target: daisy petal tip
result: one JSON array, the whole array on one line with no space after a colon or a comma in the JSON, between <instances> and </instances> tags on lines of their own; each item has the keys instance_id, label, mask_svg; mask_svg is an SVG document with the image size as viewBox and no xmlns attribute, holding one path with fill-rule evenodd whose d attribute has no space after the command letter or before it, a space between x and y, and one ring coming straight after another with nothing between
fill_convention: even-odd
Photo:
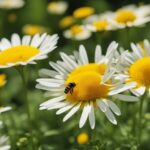
<instances>
[{"instance_id":1,"label":"daisy petal tip","mask_svg":"<svg viewBox=\"0 0 150 150\"><path fill-rule=\"evenodd\" d=\"M117 121L115 119L112 123L115 125L117 125Z\"/></svg>"},{"instance_id":2,"label":"daisy petal tip","mask_svg":"<svg viewBox=\"0 0 150 150\"><path fill-rule=\"evenodd\" d=\"M91 129L94 130L95 129L95 125L91 126Z\"/></svg>"},{"instance_id":3,"label":"daisy petal tip","mask_svg":"<svg viewBox=\"0 0 150 150\"><path fill-rule=\"evenodd\" d=\"M66 122L68 120L65 118L63 118L63 122Z\"/></svg>"}]
</instances>

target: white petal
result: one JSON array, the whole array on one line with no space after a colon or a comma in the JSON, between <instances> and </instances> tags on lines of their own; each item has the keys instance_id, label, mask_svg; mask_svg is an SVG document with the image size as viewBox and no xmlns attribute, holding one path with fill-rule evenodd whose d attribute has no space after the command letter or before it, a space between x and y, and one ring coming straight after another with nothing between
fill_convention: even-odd
<instances>
[{"instance_id":1,"label":"white petal","mask_svg":"<svg viewBox=\"0 0 150 150\"><path fill-rule=\"evenodd\" d=\"M64 53L60 53L61 56L63 60L66 64L70 64L71 65L71 69L73 69L77 67L78 66L75 61L74 61L68 56Z\"/></svg>"},{"instance_id":2,"label":"white petal","mask_svg":"<svg viewBox=\"0 0 150 150\"><path fill-rule=\"evenodd\" d=\"M131 102L135 102L139 100L139 98L134 96L126 95L122 94L119 94L115 95L115 99L116 98L119 100Z\"/></svg>"},{"instance_id":3,"label":"white petal","mask_svg":"<svg viewBox=\"0 0 150 150\"><path fill-rule=\"evenodd\" d=\"M101 46L99 45L96 46L95 55L95 63L98 63L100 60L102 56L101 57L102 53Z\"/></svg>"},{"instance_id":4,"label":"white petal","mask_svg":"<svg viewBox=\"0 0 150 150\"><path fill-rule=\"evenodd\" d=\"M59 102L65 99L67 97L65 95L61 95L63 96L56 97L49 100L39 105L42 107L42 106L51 105L57 102Z\"/></svg>"},{"instance_id":5,"label":"white petal","mask_svg":"<svg viewBox=\"0 0 150 150\"><path fill-rule=\"evenodd\" d=\"M84 106L80 120L79 125L79 126L81 129L84 125L88 117L91 110L91 105L88 105L88 104Z\"/></svg>"},{"instance_id":6,"label":"white petal","mask_svg":"<svg viewBox=\"0 0 150 150\"><path fill-rule=\"evenodd\" d=\"M79 110L81 103L79 103L79 104L73 107L69 112L70 113L66 113L68 114L63 118L63 122L67 121L70 117L71 117Z\"/></svg>"},{"instance_id":7,"label":"white petal","mask_svg":"<svg viewBox=\"0 0 150 150\"><path fill-rule=\"evenodd\" d=\"M22 45L30 45L31 38L32 37L27 35L23 37L22 41Z\"/></svg>"},{"instance_id":8,"label":"white petal","mask_svg":"<svg viewBox=\"0 0 150 150\"><path fill-rule=\"evenodd\" d=\"M0 109L0 113L6 112L12 109L12 107L8 106L6 107L1 107Z\"/></svg>"},{"instance_id":9,"label":"white petal","mask_svg":"<svg viewBox=\"0 0 150 150\"><path fill-rule=\"evenodd\" d=\"M53 68L61 74L67 76L68 74L68 72L57 64L53 62L50 62L51 67Z\"/></svg>"},{"instance_id":10,"label":"white petal","mask_svg":"<svg viewBox=\"0 0 150 150\"><path fill-rule=\"evenodd\" d=\"M141 87L139 88L135 88L130 90L134 95L138 96L138 97L143 95L145 91L145 87Z\"/></svg>"},{"instance_id":11,"label":"white petal","mask_svg":"<svg viewBox=\"0 0 150 150\"><path fill-rule=\"evenodd\" d=\"M144 46L148 55L149 57L150 55L150 44L148 40L144 40Z\"/></svg>"},{"instance_id":12,"label":"white petal","mask_svg":"<svg viewBox=\"0 0 150 150\"><path fill-rule=\"evenodd\" d=\"M138 50L138 47L133 43L131 43L131 47L134 53L138 59L142 58L143 56L142 52L141 52L139 48Z\"/></svg>"},{"instance_id":13,"label":"white petal","mask_svg":"<svg viewBox=\"0 0 150 150\"><path fill-rule=\"evenodd\" d=\"M64 103L60 102L62 103L57 103L50 107L45 107L49 110L61 108L67 105L67 103Z\"/></svg>"},{"instance_id":14,"label":"white petal","mask_svg":"<svg viewBox=\"0 0 150 150\"><path fill-rule=\"evenodd\" d=\"M12 34L11 40L12 46L14 46L21 45L21 41L19 35L14 33L15 34Z\"/></svg>"},{"instance_id":15,"label":"white petal","mask_svg":"<svg viewBox=\"0 0 150 150\"><path fill-rule=\"evenodd\" d=\"M107 58L111 58L112 56L113 54L114 56L114 50L115 52L118 46L118 44L114 41L112 42L111 42L107 49L107 52L105 57Z\"/></svg>"},{"instance_id":16,"label":"white petal","mask_svg":"<svg viewBox=\"0 0 150 150\"><path fill-rule=\"evenodd\" d=\"M119 116L121 115L121 112L118 106L113 102L109 100L107 100L107 102L109 106L114 113Z\"/></svg>"},{"instance_id":17,"label":"white petal","mask_svg":"<svg viewBox=\"0 0 150 150\"><path fill-rule=\"evenodd\" d=\"M39 76L42 77L54 77L59 74L56 72L57 71L46 69L40 69L39 72Z\"/></svg>"},{"instance_id":18,"label":"white petal","mask_svg":"<svg viewBox=\"0 0 150 150\"><path fill-rule=\"evenodd\" d=\"M128 90L135 87L136 85L136 83L134 82L130 82L132 83L122 84L113 89L109 92L109 95L114 95Z\"/></svg>"},{"instance_id":19,"label":"white petal","mask_svg":"<svg viewBox=\"0 0 150 150\"><path fill-rule=\"evenodd\" d=\"M88 64L89 63L87 53L85 47L82 45L80 45L79 50L80 59L83 64Z\"/></svg>"},{"instance_id":20,"label":"white petal","mask_svg":"<svg viewBox=\"0 0 150 150\"><path fill-rule=\"evenodd\" d=\"M115 117L109 108L108 108L106 112L105 113L105 114L109 121L115 125L117 125L117 121L116 121Z\"/></svg>"},{"instance_id":21,"label":"white petal","mask_svg":"<svg viewBox=\"0 0 150 150\"><path fill-rule=\"evenodd\" d=\"M38 47L40 43L39 38L40 40L40 38L39 34L35 34L32 39L31 44L31 46L36 47Z\"/></svg>"},{"instance_id":22,"label":"white petal","mask_svg":"<svg viewBox=\"0 0 150 150\"><path fill-rule=\"evenodd\" d=\"M4 46L5 44L6 49L7 48L11 47L11 44L9 40L5 38L4 37L1 41Z\"/></svg>"},{"instance_id":23,"label":"white petal","mask_svg":"<svg viewBox=\"0 0 150 150\"><path fill-rule=\"evenodd\" d=\"M102 83L104 83L108 81L116 71L116 69L112 69L111 71L107 72L107 68L106 71L102 79Z\"/></svg>"},{"instance_id":24,"label":"white petal","mask_svg":"<svg viewBox=\"0 0 150 150\"><path fill-rule=\"evenodd\" d=\"M91 106L91 110L89 114L89 122L92 130L93 129L95 128L95 119L94 108L92 104Z\"/></svg>"},{"instance_id":25,"label":"white petal","mask_svg":"<svg viewBox=\"0 0 150 150\"><path fill-rule=\"evenodd\" d=\"M71 104L64 107L60 109L56 112L57 115L61 114L67 111L73 107L76 103L72 105Z\"/></svg>"},{"instance_id":26,"label":"white petal","mask_svg":"<svg viewBox=\"0 0 150 150\"><path fill-rule=\"evenodd\" d=\"M101 100L97 100L96 102L98 106L102 112L106 112L108 106L106 105L105 101Z\"/></svg>"},{"instance_id":27,"label":"white petal","mask_svg":"<svg viewBox=\"0 0 150 150\"><path fill-rule=\"evenodd\" d=\"M63 91L59 92L61 91L57 92L58 91L54 92L55 91L51 92L53 91L48 91L44 93L44 97L59 97L59 96L64 94L64 92Z\"/></svg>"}]
</instances>

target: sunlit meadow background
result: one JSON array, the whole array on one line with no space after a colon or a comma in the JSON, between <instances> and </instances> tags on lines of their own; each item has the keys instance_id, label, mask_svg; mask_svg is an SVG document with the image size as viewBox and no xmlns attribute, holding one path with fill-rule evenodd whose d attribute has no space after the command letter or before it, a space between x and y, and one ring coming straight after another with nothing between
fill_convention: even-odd
<instances>
[{"instance_id":1,"label":"sunlit meadow background","mask_svg":"<svg viewBox=\"0 0 150 150\"><path fill-rule=\"evenodd\" d=\"M34 141L36 144L36 150L75 150L79 149L86 150L137 150L138 144L135 134L138 123L136 119L139 103L118 103L122 112L122 116L117 118L119 122L117 126L112 125L104 116L101 112L97 114L96 128L92 131L87 123L81 130L78 126L79 112L76 116L65 123L62 122L62 116L55 115L55 111L39 111L39 105L46 100L41 90L35 89L36 80L39 76L37 71L41 68L49 68L48 63L51 60L55 61L59 58L59 52L63 51L69 54L74 50L77 49L80 44L84 44L90 54L92 61L94 51L96 44L101 44L105 53L106 46L113 40L115 40L126 49L130 48L130 42L139 42L146 38L150 40L150 23L143 27L139 28L130 28L129 34L123 29L101 33L96 33L96 41L94 33L89 39L82 41L73 41L70 39L65 39L62 34L64 30L60 28L59 23L60 19L68 15L72 15L73 10L79 7L86 6L93 7L96 11L96 13L101 13L108 10L115 10L123 6L130 4L134 4L141 5L149 3L149 0L139 1L141 0L66 0L69 6L67 10L64 14L58 15L48 13L47 6L50 0L26 0L23 8L8 10L0 9L0 38L5 37L10 38L12 33L17 33L24 36L23 27L28 24L42 26L46 27L47 32L51 34L57 33L60 36L57 49L50 54L48 59L43 61L39 61L37 65L32 66L28 66L29 81L28 90L28 96L30 103L30 109L31 113L34 137ZM0 70L1 73L6 73L7 82L5 86L0 89L0 106L12 106L12 110L8 112L1 114L0 118L4 123L0 130L0 136L4 135L8 135L13 150L30 150L30 134L28 131L27 117L25 112L22 83L21 79L17 72L12 68L8 69ZM150 100L145 103L149 109L145 115L143 120L142 143L140 150L150 150ZM85 142L85 144L80 144L77 138L81 133L85 133L88 138Z\"/></svg>"}]
</instances>

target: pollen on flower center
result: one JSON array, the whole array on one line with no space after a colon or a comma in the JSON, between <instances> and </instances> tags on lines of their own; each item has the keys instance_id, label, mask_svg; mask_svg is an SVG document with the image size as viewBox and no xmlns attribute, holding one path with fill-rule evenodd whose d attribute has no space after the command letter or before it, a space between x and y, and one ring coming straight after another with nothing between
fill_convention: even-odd
<instances>
[{"instance_id":1,"label":"pollen on flower center","mask_svg":"<svg viewBox=\"0 0 150 150\"><path fill-rule=\"evenodd\" d=\"M116 14L116 18L115 18L117 22L127 24L125 23L132 22L136 19L136 17L135 13L129 10L119 10Z\"/></svg>"},{"instance_id":2,"label":"pollen on flower center","mask_svg":"<svg viewBox=\"0 0 150 150\"><path fill-rule=\"evenodd\" d=\"M96 29L97 31L101 31L106 29L108 25L108 22L105 20L99 20L101 21L97 21L93 23L93 26L97 28Z\"/></svg>"},{"instance_id":3,"label":"pollen on flower center","mask_svg":"<svg viewBox=\"0 0 150 150\"><path fill-rule=\"evenodd\" d=\"M73 88L73 92L72 94L70 93L67 94L67 99L71 101L94 101L99 98L103 98L106 97L109 91L109 86L101 84L100 84L102 77L103 73L104 74L106 66L103 64L90 64L82 66L81 66L73 71L68 77L68 78L66 81L66 85L71 82L73 82L77 85Z\"/></svg>"},{"instance_id":4,"label":"pollen on flower center","mask_svg":"<svg viewBox=\"0 0 150 150\"><path fill-rule=\"evenodd\" d=\"M132 81L136 81L140 87L141 85L144 86L149 87L150 85L150 57L145 57L143 58L138 60L133 64L131 66L129 70L129 74Z\"/></svg>"},{"instance_id":5,"label":"pollen on flower center","mask_svg":"<svg viewBox=\"0 0 150 150\"><path fill-rule=\"evenodd\" d=\"M10 63L25 62L36 55L40 52L38 49L30 46L18 46L10 48L9 48L1 52L0 53L0 65L8 65L6 64Z\"/></svg>"},{"instance_id":6,"label":"pollen on flower center","mask_svg":"<svg viewBox=\"0 0 150 150\"><path fill-rule=\"evenodd\" d=\"M75 25L71 27L71 31L73 35L77 35L81 33L83 30L81 26L79 25Z\"/></svg>"}]
</instances>

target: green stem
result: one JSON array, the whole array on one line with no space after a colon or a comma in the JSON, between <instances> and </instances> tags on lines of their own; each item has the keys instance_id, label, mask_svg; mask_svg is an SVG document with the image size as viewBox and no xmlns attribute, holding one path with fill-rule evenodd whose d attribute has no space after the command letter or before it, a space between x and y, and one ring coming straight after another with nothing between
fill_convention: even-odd
<instances>
[{"instance_id":1,"label":"green stem","mask_svg":"<svg viewBox=\"0 0 150 150\"><path fill-rule=\"evenodd\" d=\"M138 123L139 126L138 131L139 129L138 134L139 132L138 137L138 141L140 145L141 143L142 129L142 122L143 114L143 110L144 98L145 100L147 96L147 92L146 90L143 96L142 96L140 100L139 113L139 125Z\"/></svg>"},{"instance_id":2,"label":"green stem","mask_svg":"<svg viewBox=\"0 0 150 150\"><path fill-rule=\"evenodd\" d=\"M0 12L0 32L1 36L4 32L3 29L4 31L4 27L5 17L7 12L8 11L2 10Z\"/></svg>"},{"instance_id":3,"label":"green stem","mask_svg":"<svg viewBox=\"0 0 150 150\"><path fill-rule=\"evenodd\" d=\"M127 33L125 33L126 37L125 39L126 41L125 42L126 48L129 48L130 42L130 31L129 27L126 27L124 31Z\"/></svg>"},{"instance_id":4,"label":"green stem","mask_svg":"<svg viewBox=\"0 0 150 150\"><path fill-rule=\"evenodd\" d=\"M29 130L31 137L31 142L32 150L35 150L35 147L33 138L33 134L32 121L30 111L30 106L29 108L30 104L29 106L28 95L27 80L26 79L24 69L22 66L21 68L17 68L17 69L19 72L21 76L24 88L24 97L26 105L26 109L28 121Z\"/></svg>"}]
</instances>

